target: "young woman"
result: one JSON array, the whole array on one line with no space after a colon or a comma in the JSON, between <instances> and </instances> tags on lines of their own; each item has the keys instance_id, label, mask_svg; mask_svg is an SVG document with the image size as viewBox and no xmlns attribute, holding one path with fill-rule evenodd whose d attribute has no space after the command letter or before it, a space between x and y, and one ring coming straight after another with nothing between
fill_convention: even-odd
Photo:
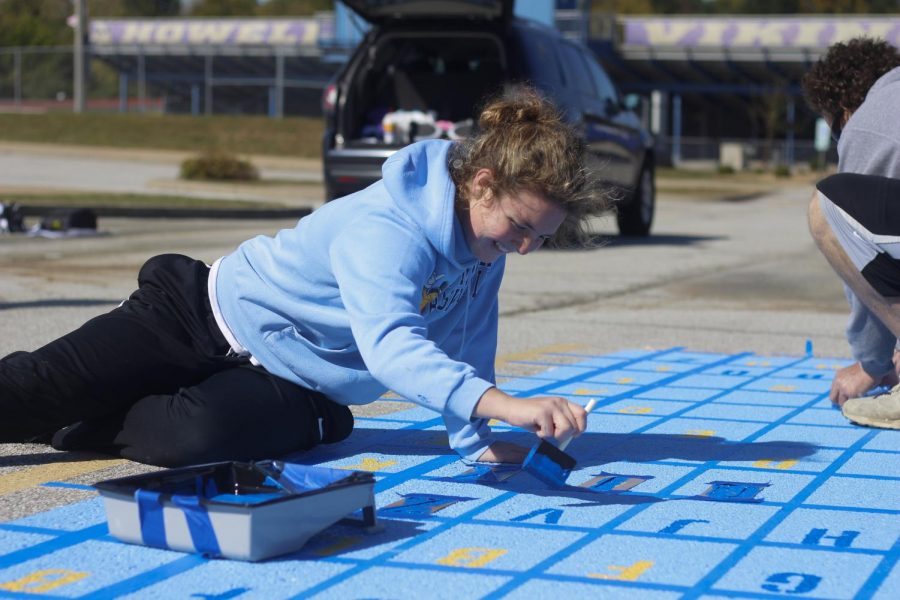
<instances>
[{"instance_id":1,"label":"young woman","mask_svg":"<svg viewBox=\"0 0 900 600\"><path fill-rule=\"evenodd\" d=\"M520 462L527 449L492 440L487 422L492 417L547 437L564 438L585 430L584 408L559 397L516 399L494 387L499 288L507 252L530 253L552 236L578 237L585 217L605 210L602 196L593 193L582 167L582 145L551 104L525 88L489 104L480 116L480 134L466 142L430 141L413 144L394 154L383 166L383 179L362 191L329 203L273 237L256 236L211 266L177 254L153 257L140 269L138 290L119 307L38 350L13 353L0 361L0 441L50 440L57 449L103 449L139 462L167 466L222 460L245 460L279 456L348 437L354 424L348 405L371 403L389 389L444 416L451 447L468 460Z\"/></svg>"}]
</instances>

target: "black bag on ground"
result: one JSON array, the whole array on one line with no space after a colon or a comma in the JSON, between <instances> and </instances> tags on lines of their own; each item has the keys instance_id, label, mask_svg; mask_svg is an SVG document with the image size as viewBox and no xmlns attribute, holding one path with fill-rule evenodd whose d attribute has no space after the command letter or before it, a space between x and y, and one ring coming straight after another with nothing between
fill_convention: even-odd
<instances>
[{"instance_id":1,"label":"black bag on ground","mask_svg":"<svg viewBox=\"0 0 900 600\"><path fill-rule=\"evenodd\" d=\"M30 235L38 235L48 237L62 237L97 234L97 213L89 208L67 208L53 210L42 218L39 224L30 231Z\"/></svg>"}]
</instances>

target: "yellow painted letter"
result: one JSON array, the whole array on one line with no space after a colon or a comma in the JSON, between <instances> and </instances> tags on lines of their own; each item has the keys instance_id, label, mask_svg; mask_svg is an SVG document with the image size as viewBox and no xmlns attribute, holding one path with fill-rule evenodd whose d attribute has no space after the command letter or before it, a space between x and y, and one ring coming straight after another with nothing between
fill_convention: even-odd
<instances>
[{"instance_id":1,"label":"yellow painted letter","mask_svg":"<svg viewBox=\"0 0 900 600\"><path fill-rule=\"evenodd\" d=\"M479 548L476 547L472 548L460 548L453 551L448 555L436 561L439 564L449 566L458 566L470 568L482 567L507 553L507 550L503 549Z\"/></svg>"},{"instance_id":2,"label":"yellow painted letter","mask_svg":"<svg viewBox=\"0 0 900 600\"><path fill-rule=\"evenodd\" d=\"M608 569L612 571L617 571L618 574L589 573L588 576L592 578L613 580L630 581L635 581L646 571L654 565L654 561L639 561L629 566L609 565Z\"/></svg>"},{"instance_id":3,"label":"yellow painted letter","mask_svg":"<svg viewBox=\"0 0 900 600\"><path fill-rule=\"evenodd\" d=\"M33 573L17 580L0 584L0 589L11 591L31 593L42 593L73 582L86 578L89 574L88 572L79 572L62 569L45 569Z\"/></svg>"}]
</instances>

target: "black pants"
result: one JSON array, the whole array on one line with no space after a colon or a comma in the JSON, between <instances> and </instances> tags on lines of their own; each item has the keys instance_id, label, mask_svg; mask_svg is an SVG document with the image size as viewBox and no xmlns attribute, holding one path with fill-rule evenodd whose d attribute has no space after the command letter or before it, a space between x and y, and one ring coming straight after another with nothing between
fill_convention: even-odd
<instances>
[{"instance_id":1,"label":"black pants","mask_svg":"<svg viewBox=\"0 0 900 600\"><path fill-rule=\"evenodd\" d=\"M164 255L151 258L141 269L138 279L139 287L123 305L84 324L80 328L33 352L16 352L0 360L0 442L20 442L38 439L75 422L105 423L110 439L97 439L96 447L110 446L124 458L149 464L173 466L222 460L249 460L275 457L348 437L354 423L349 410L317 393L277 377L243 359L229 355L229 347L214 321L207 292L208 268L203 263L180 255Z\"/></svg>"}]
</instances>

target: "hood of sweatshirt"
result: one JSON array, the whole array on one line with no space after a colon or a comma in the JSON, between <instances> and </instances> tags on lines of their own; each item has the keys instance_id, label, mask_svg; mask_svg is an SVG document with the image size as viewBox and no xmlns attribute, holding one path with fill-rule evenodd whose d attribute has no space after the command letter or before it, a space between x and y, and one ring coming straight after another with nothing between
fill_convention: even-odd
<instances>
[{"instance_id":1,"label":"hood of sweatshirt","mask_svg":"<svg viewBox=\"0 0 900 600\"><path fill-rule=\"evenodd\" d=\"M900 121L890 116L896 115L900 104L900 66L881 76L867 92L865 100L853 113L845 124L837 146L839 159L838 171L845 172L886 176L895 178L900 177Z\"/></svg>"},{"instance_id":2,"label":"hood of sweatshirt","mask_svg":"<svg viewBox=\"0 0 900 600\"><path fill-rule=\"evenodd\" d=\"M387 159L382 168L383 183L393 203L424 233L430 244L454 266L461 267L477 260L469 247L462 224L456 214L456 210L446 210L455 203L456 187L449 176L448 155L454 143L446 140L427 140L412 144L400 150Z\"/></svg>"},{"instance_id":3,"label":"hood of sweatshirt","mask_svg":"<svg viewBox=\"0 0 900 600\"><path fill-rule=\"evenodd\" d=\"M872 86L867 94L867 98L870 95L879 93L882 88L900 82L900 67L896 67L879 78Z\"/></svg>"}]
</instances>

